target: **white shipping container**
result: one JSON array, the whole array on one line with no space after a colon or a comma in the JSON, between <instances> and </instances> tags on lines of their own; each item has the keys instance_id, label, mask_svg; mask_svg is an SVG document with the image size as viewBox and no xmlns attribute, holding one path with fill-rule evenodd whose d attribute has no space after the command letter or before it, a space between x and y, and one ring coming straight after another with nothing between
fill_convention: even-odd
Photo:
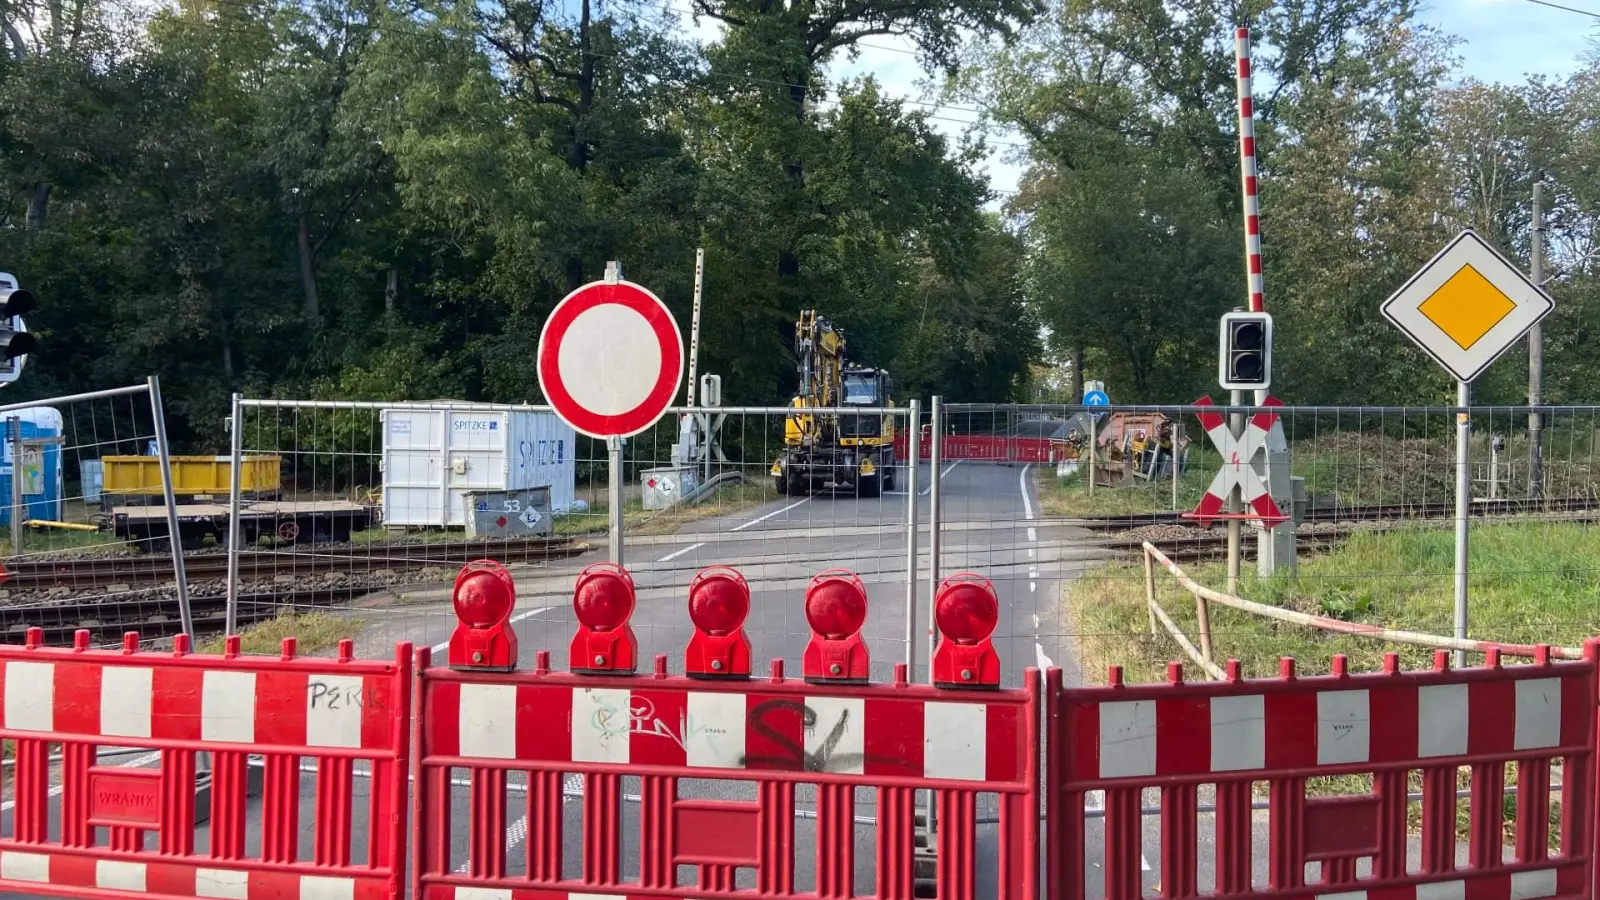
<instances>
[{"instance_id":1,"label":"white shipping container","mask_svg":"<svg viewBox=\"0 0 1600 900\"><path fill-rule=\"evenodd\" d=\"M551 508L558 513L569 511L575 499L574 431L551 411L464 403L445 409L398 405L382 410L383 448L383 517L385 525L406 526L465 527L464 496L469 491L513 491L536 487L550 487Z\"/></svg>"}]
</instances>

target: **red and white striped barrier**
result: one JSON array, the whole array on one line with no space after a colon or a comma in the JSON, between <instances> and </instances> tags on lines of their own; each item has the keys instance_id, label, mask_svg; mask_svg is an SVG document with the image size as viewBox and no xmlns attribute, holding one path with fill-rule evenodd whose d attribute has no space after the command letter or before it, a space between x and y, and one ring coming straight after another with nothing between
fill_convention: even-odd
<instances>
[{"instance_id":1,"label":"red and white striped barrier","mask_svg":"<svg viewBox=\"0 0 1600 900\"><path fill-rule=\"evenodd\" d=\"M1108 687L1067 689L1052 670L1047 691L1052 732L1047 814L1059 839L1048 847L1053 898L1082 900L1086 844L1085 805L1091 795L1104 798L1106 896L1112 900L1140 897L1142 792L1159 787L1162 840L1161 873L1164 898L1198 897L1196 807L1202 785L1215 794L1217 897L1392 898L1498 900L1592 896L1597 644L1589 644L1583 661L1554 662L1542 651L1533 665L1502 667L1494 654L1484 668L1451 670L1441 650L1432 671L1401 672L1392 653L1381 673L1351 675L1337 656L1331 676L1297 677L1292 660L1285 660L1280 678L1242 682L1237 661L1228 663L1228 681L1187 684L1175 662L1167 685L1123 685L1115 667ZM1269 882L1264 890L1251 879L1253 788L1263 781L1268 786ZM1421 770L1421 871L1408 870L1408 775ZM1336 797L1308 797L1310 778L1369 773L1371 793ZM1515 860L1503 860L1505 766L1518 765ZM1457 868L1457 771L1471 771L1467 867ZM1562 763L1560 850L1549 851L1551 768ZM1307 864L1320 864L1321 880L1307 885ZM1358 875L1359 859L1370 859L1371 872Z\"/></svg>"},{"instance_id":2,"label":"red and white striped barrier","mask_svg":"<svg viewBox=\"0 0 1600 900\"><path fill-rule=\"evenodd\" d=\"M240 900L377 900L399 896L403 872L410 710L410 646L400 644L394 662L354 661L350 642L341 642L337 659L298 659L291 639L279 657L240 657L238 638L230 638L223 656L193 655L181 636L173 653L139 652L137 634L127 635L122 651L90 650L88 632L78 632L73 649L45 648L36 628L24 646L0 647L0 737L16 743L14 830L0 841L0 891L73 897L127 896L236 898ZM316 799L310 859L300 854L301 760L315 762ZM198 756L211 756L209 848L196 850ZM100 765L99 750L106 746L147 749L147 757L124 766ZM263 756L261 810L248 816L251 756ZM366 762L366 829L356 828L355 762ZM247 853L247 830L259 822L259 850ZM60 762L48 758L52 745L61 745ZM50 812L59 793L59 814Z\"/></svg>"}]
</instances>

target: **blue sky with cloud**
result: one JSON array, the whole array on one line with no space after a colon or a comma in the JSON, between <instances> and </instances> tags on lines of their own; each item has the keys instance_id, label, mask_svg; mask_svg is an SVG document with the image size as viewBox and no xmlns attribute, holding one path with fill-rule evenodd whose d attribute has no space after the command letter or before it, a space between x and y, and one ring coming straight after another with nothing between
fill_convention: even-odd
<instances>
[{"instance_id":1,"label":"blue sky with cloud","mask_svg":"<svg viewBox=\"0 0 1600 900\"><path fill-rule=\"evenodd\" d=\"M1520 82L1530 73L1561 78L1577 69L1588 55L1595 52L1600 34L1600 18L1548 7L1526 0L1434 0L1421 8L1419 20L1461 40L1454 52L1460 61L1457 75L1487 82ZM873 74L891 94L913 101L928 102L917 83L925 78L905 42L880 37L872 39L856 61L838 60L832 68L834 78ZM1003 193L1014 190L1022 169L1005 158L1012 147L998 143L984 166L993 188ZM976 117L972 110L924 105L936 117L935 124L951 135L958 134ZM1589 10L1600 16L1600 0L1551 0L1576 9ZM996 136L995 141L1007 141L1007 136Z\"/></svg>"}]
</instances>

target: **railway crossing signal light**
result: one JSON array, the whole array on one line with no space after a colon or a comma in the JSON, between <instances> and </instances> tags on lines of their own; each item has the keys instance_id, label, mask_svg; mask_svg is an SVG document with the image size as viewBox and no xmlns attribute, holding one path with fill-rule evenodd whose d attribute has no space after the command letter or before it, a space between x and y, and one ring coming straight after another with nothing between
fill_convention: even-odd
<instances>
[{"instance_id":1,"label":"railway crossing signal light","mask_svg":"<svg viewBox=\"0 0 1600 900\"><path fill-rule=\"evenodd\" d=\"M1266 390L1271 380L1271 353L1273 329L1271 316L1263 312L1237 312L1224 313L1221 324L1219 356L1219 382L1222 388L1230 390Z\"/></svg>"},{"instance_id":2,"label":"railway crossing signal light","mask_svg":"<svg viewBox=\"0 0 1600 900\"><path fill-rule=\"evenodd\" d=\"M31 293L17 286L10 276L0 273L0 383L15 381L20 372L26 356L36 348L38 340L28 333L21 317L36 308L38 302Z\"/></svg>"},{"instance_id":3,"label":"railway crossing signal light","mask_svg":"<svg viewBox=\"0 0 1600 900\"><path fill-rule=\"evenodd\" d=\"M448 644L448 663L450 668L504 672L515 670L518 655L516 635L510 626L509 617L515 604L515 586L508 572L499 564L491 560L478 560L463 566L455 581L451 599L459 622Z\"/></svg>"}]
</instances>

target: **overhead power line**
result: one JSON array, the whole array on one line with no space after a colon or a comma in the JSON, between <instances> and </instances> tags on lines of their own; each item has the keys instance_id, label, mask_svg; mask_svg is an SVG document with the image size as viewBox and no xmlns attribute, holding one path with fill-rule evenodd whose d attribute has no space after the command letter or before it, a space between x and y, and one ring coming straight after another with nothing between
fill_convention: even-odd
<instances>
[{"instance_id":1,"label":"overhead power line","mask_svg":"<svg viewBox=\"0 0 1600 900\"><path fill-rule=\"evenodd\" d=\"M1586 16L1600 20L1600 12L1596 12L1563 5L1545 0L1526 0L1526 2L1559 10Z\"/></svg>"}]
</instances>

